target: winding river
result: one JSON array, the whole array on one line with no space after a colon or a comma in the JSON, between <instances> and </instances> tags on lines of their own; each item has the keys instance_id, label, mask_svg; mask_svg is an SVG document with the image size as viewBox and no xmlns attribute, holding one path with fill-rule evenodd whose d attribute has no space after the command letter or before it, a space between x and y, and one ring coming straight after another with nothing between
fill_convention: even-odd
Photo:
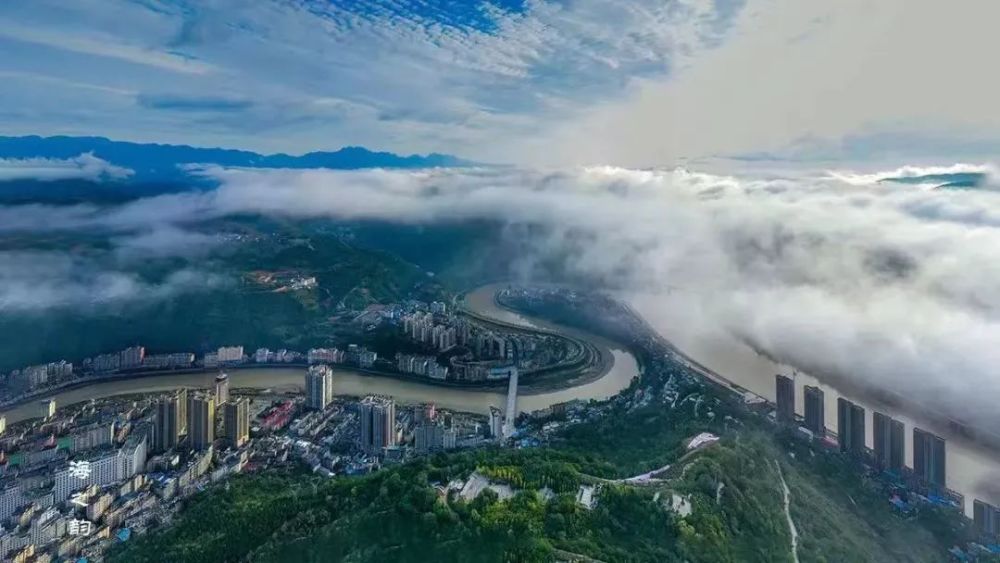
<instances>
[{"instance_id":1,"label":"winding river","mask_svg":"<svg viewBox=\"0 0 1000 563\"><path fill-rule=\"evenodd\" d=\"M528 391L518 396L518 411L529 412L574 399L603 399L614 395L627 386L638 373L638 365L634 356L610 341L573 329L522 316L495 306L493 298L497 286L480 287L466 295L466 308L482 316L531 328L542 328L561 332L590 342L600 348L611 351L614 360L602 376L588 383L570 388L535 393ZM442 387L359 373L349 370L335 370L334 387L335 394L357 396L373 393L390 395L403 404L433 403L442 408L488 415L490 406L504 407L507 395L494 390L480 390ZM178 388L207 388L213 384L215 373L200 373L152 375L130 379L106 381L55 393L45 398L55 398L58 407L108 396L169 391ZM300 368L250 368L229 371L231 388L282 389L303 389L304 370ZM4 411L8 424L38 416L38 401L30 401Z\"/></svg>"},{"instance_id":2,"label":"winding river","mask_svg":"<svg viewBox=\"0 0 1000 563\"><path fill-rule=\"evenodd\" d=\"M499 308L493 300L498 284L481 287L465 295L465 308L481 316L510 324L555 331L589 342L612 354L613 360L601 377L581 385L550 391L525 390L518 395L518 411L529 412L574 399L605 399L624 389L639 372L635 357L616 344L592 334ZM678 307L665 316L655 315L650 319L656 329L691 357L742 386L762 396L774 399L774 374L793 372L788 366L776 364L759 356L744 344L731 339L706 336L694 328L698 325ZM965 495L966 514L971 514L972 499L977 497L1000 505L1000 460L994 452L956 436L936 424L920 421L862 394L850 397L866 407L868 445L872 446L871 411L877 409L891 414L906 423L906 463L912 464L912 426L922 426L948 438L947 459L947 486ZM445 409L488 414L490 406L503 407L506 394L497 391L442 387L359 373L349 370L335 370L334 386L335 394L358 396L370 393L386 394L405 404L432 402ZM215 373L171 374L101 382L56 393L50 396L61 406L108 396L166 391L182 387L203 388L212 386ZM299 368L249 368L230 371L231 387L287 390L302 389L304 370ZM796 407L800 413L803 405L802 389L804 384L817 385L825 389L827 424L832 427L836 421L836 398L842 394L829 384L799 372L796 377ZM8 425L38 415L38 401L30 401L5 411ZM638 311L664 311L661 295L656 301L632 297Z\"/></svg>"}]
</instances>

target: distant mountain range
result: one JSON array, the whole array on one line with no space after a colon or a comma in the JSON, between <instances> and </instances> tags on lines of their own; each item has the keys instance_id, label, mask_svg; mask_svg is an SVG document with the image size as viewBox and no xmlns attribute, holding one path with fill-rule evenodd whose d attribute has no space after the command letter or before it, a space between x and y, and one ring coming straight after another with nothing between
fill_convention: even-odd
<instances>
[{"instance_id":1,"label":"distant mountain range","mask_svg":"<svg viewBox=\"0 0 1000 563\"><path fill-rule=\"evenodd\" d=\"M44 137L34 136L10 137L0 136L0 158L13 159L38 158L67 159L88 153L117 166L133 170L132 182L168 182L187 177L181 166L189 164L214 164L225 166L263 168L324 168L337 169L445 167L468 166L474 164L450 155L437 154L402 156L385 152L376 152L360 147L345 147L335 151L312 152L298 156L283 154L263 155L255 152L216 148L202 148L183 145L145 144L117 141L101 137L78 137L64 136Z\"/></svg>"}]
</instances>

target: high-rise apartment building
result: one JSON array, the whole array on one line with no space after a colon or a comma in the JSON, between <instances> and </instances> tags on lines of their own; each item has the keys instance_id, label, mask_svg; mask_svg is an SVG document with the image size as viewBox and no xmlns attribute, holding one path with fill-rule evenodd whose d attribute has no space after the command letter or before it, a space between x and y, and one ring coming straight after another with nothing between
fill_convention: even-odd
<instances>
[{"instance_id":1,"label":"high-rise apartment building","mask_svg":"<svg viewBox=\"0 0 1000 563\"><path fill-rule=\"evenodd\" d=\"M914 427L913 432L913 468L916 475L929 484L939 487L944 487L946 483L946 463L945 440L931 433Z\"/></svg>"},{"instance_id":2,"label":"high-rise apartment building","mask_svg":"<svg viewBox=\"0 0 1000 563\"><path fill-rule=\"evenodd\" d=\"M434 422L437 417L437 411L434 403L426 403L414 409L414 413L415 423L420 424Z\"/></svg>"},{"instance_id":3,"label":"high-rise apartment building","mask_svg":"<svg viewBox=\"0 0 1000 563\"><path fill-rule=\"evenodd\" d=\"M795 389L794 380L786 376L779 374L775 376L776 384L777 419L780 423L787 424L795 423Z\"/></svg>"},{"instance_id":4,"label":"high-rise apartment building","mask_svg":"<svg viewBox=\"0 0 1000 563\"><path fill-rule=\"evenodd\" d=\"M154 439L153 450L160 452L166 451L176 446L179 440L180 432L180 416L179 393L170 397L161 399L157 405L154 432Z\"/></svg>"},{"instance_id":5,"label":"high-rise apartment building","mask_svg":"<svg viewBox=\"0 0 1000 563\"><path fill-rule=\"evenodd\" d=\"M215 379L215 396L216 406L220 407L228 402L229 398L229 379L227 373L220 373Z\"/></svg>"},{"instance_id":6,"label":"high-rise apartment building","mask_svg":"<svg viewBox=\"0 0 1000 563\"><path fill-rule=\"evenodd\" d=\"M973 519L976 531L981 535L991 538L996 538L1000 532L1000 512L995 506L975 498L973 505Z\"/></svg>"},{"instance_id":7,"label":"high-rise apartment building","mask_svg":"<svg viewBox=\"0 0 1000 563\"><path fill-rule=\"evenodd\" d=\"M184 435L188 433L188 391L186 388L182 388L177 391L178 409L178 430L179 434Z\"/></svg>"},{"instance_id":8,"label":"high-rise apartment building","mask_svg":"<svg viewBox=\"0 0 1000 563\"><path fill-rule=\"evenodd\" d=\"M454 430L445 428L442 424L425 423L418 426L414 432L414 448L417 453L425 453L443 450L453 449L456 444L456 435Z\"/></svg>"},{"instance_id":9,"label":"high-rise apartment building","mask_svg":"<svg viewBox=\"0 0 1000 563\"><path fill-rule=\"evenodd\" d=\"M816 436L820 438L824 437L826 433L825 420L825 399L823 390L819 387L806 385L804 388L804 409L805 427L812 432Z\"/></svg>"},{"instance_id":10,"label":"high-rise apartment building","mask_svg":"<svg viewBox=\"0 0 1000 563\"><path fill-rule=\"evenodd\" d=\"M305 377L306 407L322 411L332 401L333 395L333 382L332 369L326 365L314 365L309 367Z\"/></svg>"},{"instance_id":11,"label":"high-rise apartment building","mask_svg":"<svg viewBox=\"0 0 1000 563\"><path fill-rule=\"evenodd\" d=\"M860 455L865 452L865 412L864 408L842 397L838 399L838 435L841 451Z\"/></svg>"},{"instance_id":12,"label":"high-rise apartment building","mask_svg":"<svg viewBox=\"0 0 1000 563\"><path fill-rule=\"evenodd\" d=\"M240 398L224 404L224 429L226 438L235 446L238 447L246 443L249 438L249 407L246 398Z\"/></svg>"},{"instance_id":13,"label":"high-rise apartment building","mask_svg":"<svg viewBox=\"0 0 1000 563\"><path fill-rule=\"evenodd\" d=\"M383 448L396 445L395 414L395 403L391 398L380 396L368 396L359 405L359 413L361 428L361 447L365 452L373 454L381 453Z\"/></svg>"},{"instance_id":14,"label":"high-rise apartment building","mask_svg":"<svg viewBox=\"0 0 1000 563\"><path fill-rule=\"evenodd\" d=\"M504 416L502 411L498 408L492 405L490 409L489 426L490 436L498 439L503 437L503 430Z\"/></svg>"},{"instance_id":15,"label":"high-rise apartment building","mask_svg":"<svg viewBox=\"0 0 1000 563\"><path fill-rule=\"evenodd\" d=\"M214 397L199 393L191 394L188 400L188 437L191 448L198 450L208 449L214 441L215 411Z\"/></svg>"},{"instance_id":16,"label":"high-rise apartment building","mask_svg":"<svg viewBox=\"0 0 1000 563\"><path fill-rule=\"evenodd\" d=\"M69 448L71 452L81 452L109 445L113 443L115 435L116 425L114 421L109 421L92 424L76 430L70 435L71 443Z\"/></svg>"},{"instance_id":17,"label":"high-rise apartment building","mask_svg":"<svg viewBox=\"0 0 1000 563\"><path fill-rule=\"evenodd\" d=\"M44 419L48 419L54 416L56 412L56 403L55 399L46 399L39 402L40 416Z\"/></svg>"},{"instance_id":18,"label":"high-rise apartment building","mask_svg":"<svg viewBox=\"0 0 1000 563\"><path fill-rule=\"evenodd\" d=\"M902 422L894 419L887 415L876 411L873 415L873 451L876 464L882 470L902 471L904 464L905 441L904 434L904 426Z\"/></svg>"}]
</instances>

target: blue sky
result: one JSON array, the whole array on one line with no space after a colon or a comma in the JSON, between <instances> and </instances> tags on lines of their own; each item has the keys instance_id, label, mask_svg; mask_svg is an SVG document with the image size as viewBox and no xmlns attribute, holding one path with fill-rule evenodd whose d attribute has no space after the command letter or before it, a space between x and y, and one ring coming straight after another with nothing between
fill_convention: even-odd
<instances>
[{"instance_id":1,"label":"blue sky","mask_svg":"<svg viewBox=\"0 0 1000 563\"><path fill-rule=\"evenodd\" d=\"M97 134L119 139L212 145L294 153L352 145L402 152L444 152L493 161L554 163L606 161L630 165L667 165L681 161L744 154L799 158L855 158L919 136L920 154L990 152L999 146L1000 118L983 119L1000 90L982 70L997 42L985 24L997 9L982 1L959 0L945 8L894 1L846 0L833 4L787 0L511 0L237 1L79 0L72 2L38 1L0 4L0 121L4 134ZM908 69L936 63L952 61L935 70L959 92L923 87L899 104L902 95L928 81ZM933 32L939 56L922 52Z\"/></svg>"},{"instance_id":2,"label":"blue sky","mask_svg":"<svg viewBox=\"0 0 1000 563\"><path fill-rule=\"evenodd\" d=\"M0 92L0 119L9 133L99 134L137 140L221 144L265 150L299 151L355 144L406 151L478 149L496 138L532 134L546 122L569 117L582 107L621 96L633 78L668 76L675 58L720 41L740 7L739 1L695 2L644 1L628 3L520 0L493 1L415 0L268 2L182 2L83 0L71 3L57 2L6 3L0 9L0 77L9 85Z\"/></svg>"}]
</instances>

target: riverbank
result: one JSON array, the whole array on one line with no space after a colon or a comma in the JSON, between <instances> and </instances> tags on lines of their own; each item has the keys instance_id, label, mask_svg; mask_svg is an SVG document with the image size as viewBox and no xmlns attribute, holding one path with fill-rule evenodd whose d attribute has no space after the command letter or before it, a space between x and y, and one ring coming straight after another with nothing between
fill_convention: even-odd
<instances>
[{"instance_id":1,"label":"riverbank","mask_svg":"<svg viewBox=\"0 0 1000 563\"><path fill-rule=\"evenodd\" d=\"M90 377L65 383L53 388L33 393L30 397L25 397L0 405L0 411L28 404L48 398L53 395L93 385L110 382L146 379L153 380L157 378L184 375L197 375L210 374L214 376L221 372L234 373L244 370L293 370L305 372L310 365L306 363L295 362L291 363L251 363L231 365L219 368L198 367L183 369L136 371ZM339 372L350 372L362 376L389 378L415 382L435 386L474 390L500 390L506 388L506 381L486 382L462 382L433 379L414 374L366 369L348 366L334 365Z\"/></svg>"},{"instance_id":2,"label":"riverbank","mask_svg":"<svg viewBox=\"0 0 1000 563\"><path fill-rule=\"evenodd\" d=\"M810 385L823 391L826 426L831 433L836 433L838 398L843 397L865 408L865 446L870 449L874 447L873 412L886 413L904 424L905 464L913 468L913 428L923 428L946 439L946 487L965 495L965 513L972 514L972 500L978 498L994 504L1000 503L1000 491L995 484L1000 476L1000 453L982 442L975 441L928 410L899 400L887 400L887 393L873 391L846 379L807 373L763 356L743 341L707 322L702 313L685 298L684 292L618 295L619 299L628 303L634 311L642 311L641 316L651 328L685 357L696 363L703 375L718 374L733 388L746 390L772 402L776 400L775 375L780 374L795 379L795 413L804 416L804 387Z\"/></svg>"},{"instance_id":3,"label":"riverbank","mask_svg":"<svg viewBox=\"0 0 1000 563\"><path fill-rule=\"evenodd\" d=\"M560 369L547 368L521 378L519 385L519 394L529 395L550 392L591 383L600 379L612 369L614 364L613 348L622 349L622 345L605 340L594 334L580 332L572 327L561 325L552 325L540 318L521 323L511 321L525 318L521 312L503 303L498 297L502 282L476 288L459 296L455 303L465 314L482 322L509 330L533 332L557 336L571 341L583 349L584 357L574 366L564 366Z\"/></svg>"},{"instance_id":4,"label":"riverbank","mask_svg":"<svg viewBox=\"0 0 1000 563\"><path fill-rule=\"evenodd\" d=\"M490 406L502 406L505 401L506 381L497 386L475 388L434 384L423 377L398 377L403 374L386 375L349 368L335 367L334 390L336 394L357 396L374 393L394 396L401 403L432 402L443 408L460 411L488 414ZM38 416L36 401L42 398L54 398L59 407L101 397L140 393L163 392L182 387L193 388L207 388L213 384L217 370L192 369L155 374L119 374L96 381L74 382L65 388L43 394L3 408L0 413L7 417L8 424ZM576 377L559 386L536 386L529 384L519 387L518 411L527 412L546 408L554 404L573 400L606 399L626 387L639 372L637 359L619 346L614 350L608 347L597 370L587 376L585 382ZM285 364L273 367L245 366L229 368L231 388L265 388L288 387L303 388L305 366L291 367ZM547 331L559 331L562 327L497 309L491 297L484 304L477 299L467 310L489 320L520 323L522 328L537 328ZM590 341L594 347L605 346L607 342L598 336L567 328L573 338Z\"/></svg>"},{"instance_id":5,"label":"riverbank","mask_svg":"<svg viewBox=\"0 0 1000 563\"><path fill-rule=\"evenodd\" d=\"M584 338L567 337L557 331L507 322L484 315L472 308L462 307L463 313L484 323L516 332L540 333L567 339L582 350L579 357L567 362L522 373L519 385L519 394L525 395L544 394L593 382L608 374L615 360L609 349ZM179 369L141 370L93 376L72 381L0 404L0 413L66 392L101 383L192 374L217 374L220 370L228 372L251 369L308 369L307 363L290 363L268 364L247 363L215 368L196 367ZM391 371L366 369L350 366L335 366L340 372L350 372L362 376L389 378L441 387L477 391L504 391L507 387L506 380L469 382L433 379L420 375ZM494 297L493 301L496 306L502 306Z\"/></svg>"}]
</instances>

